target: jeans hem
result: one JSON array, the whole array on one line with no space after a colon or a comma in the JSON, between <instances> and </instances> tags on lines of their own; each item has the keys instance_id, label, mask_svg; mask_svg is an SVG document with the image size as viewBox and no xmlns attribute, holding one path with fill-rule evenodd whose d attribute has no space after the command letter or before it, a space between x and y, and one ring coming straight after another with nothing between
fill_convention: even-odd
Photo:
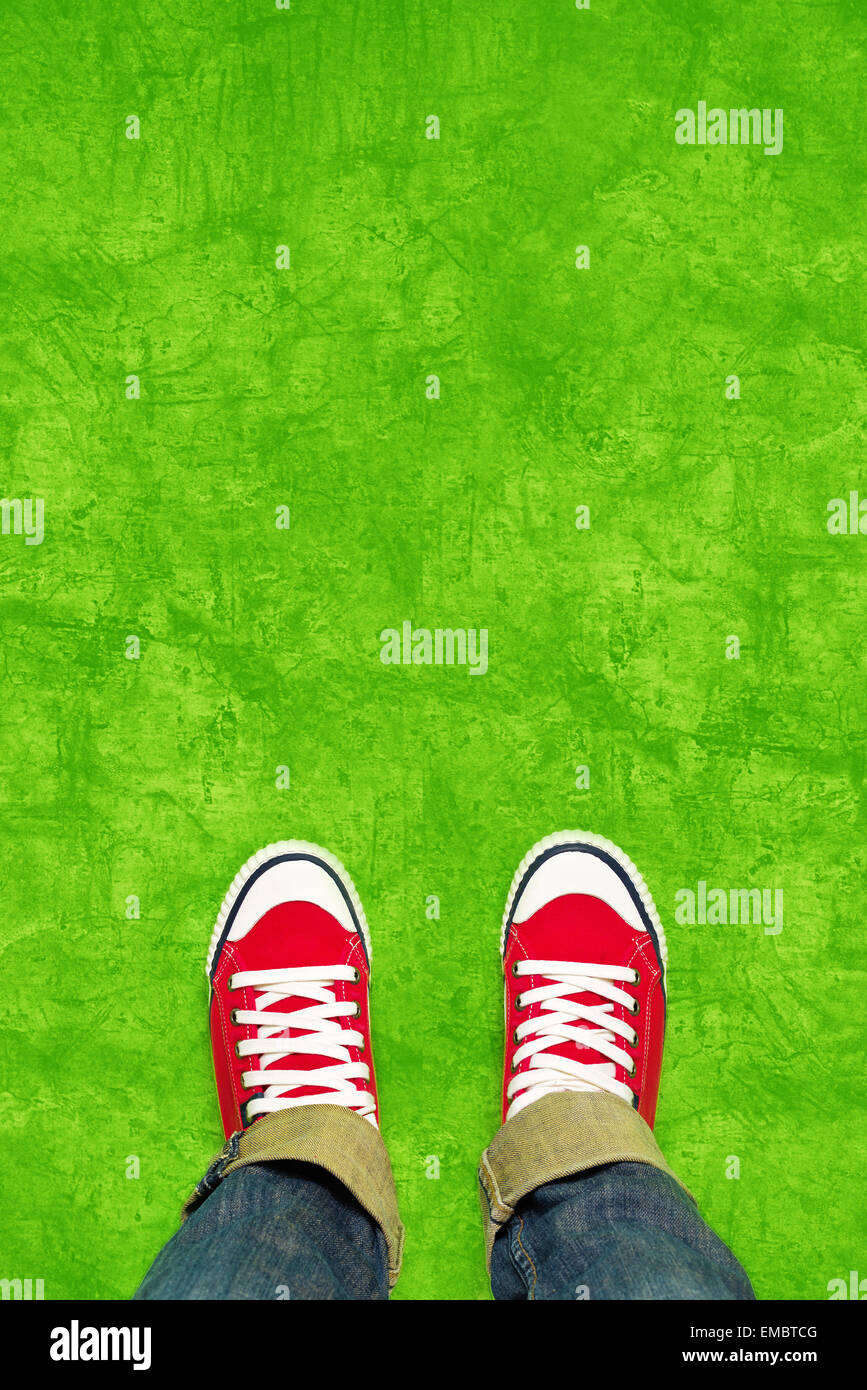
<instances>
[{"instance_id":1,"label":"jeans hem","mask_svg":"<svg viewBox=\"0 0 867 1390\"><path fill-rule=\"evenodd\" d=\"M234 1132L182 1208L183 1219L196 1209L230 1172L250 1164L280 1161L298 1161L321 1167L342 1182L384 1234L388 1253L389 1288L393 1288L400 1272L405 1234L399 1215L395 1185L387 1150L378 1129L349 1109L323 1104L288 1108L266 1114L246 1129Z\"/></svg>"},{"instance_id":2,"label":"jeans hem","mask_svg":"<svg viewBox=\"0 0 867 1390\"><path fill-rule=\"evenodd\" d=\"M488 1271L495 1238L513 1216L519 1200L544 1184L601 1166L621 1162L645 1163L663 1170L679 1182L665 1160L649 1126L632 1106L607 1092L566 1092L543 1095L504 1124L482 1155L478 1172ZM680 1183L691 1200L693 1195Z\"/></svg>"}]
</instances>

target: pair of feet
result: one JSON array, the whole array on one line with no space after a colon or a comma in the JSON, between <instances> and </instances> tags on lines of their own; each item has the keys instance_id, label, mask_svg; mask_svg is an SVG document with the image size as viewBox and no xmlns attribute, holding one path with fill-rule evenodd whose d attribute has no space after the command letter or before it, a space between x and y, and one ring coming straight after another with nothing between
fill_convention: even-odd
<instances>
[{"instance_id":1,"label":"pair of feet","mask_svg":"<svg viewBox=\"0 0 867 1390\"><path fill-rule=\"evenodd\" d=\"M261 849L241 868L224 899L212 936L207 966L211 986L210 1022L217 1087L226 1137L278 1109L329 1103L350 1109L377 1127L379 1119L369 1016L370 937L363 907L346 869L327 851L301 841L285 841ZM504 1122L548 1092L606 1091L633 1105L651 1126L655 1115L664 1037L666 945L659 918L644 880L622 850L605 839L581 832L560 832L539 841L520 864L508 894L501 937L505 990L505 1054L502 1103Z\"/></svg>"}]
</instances>

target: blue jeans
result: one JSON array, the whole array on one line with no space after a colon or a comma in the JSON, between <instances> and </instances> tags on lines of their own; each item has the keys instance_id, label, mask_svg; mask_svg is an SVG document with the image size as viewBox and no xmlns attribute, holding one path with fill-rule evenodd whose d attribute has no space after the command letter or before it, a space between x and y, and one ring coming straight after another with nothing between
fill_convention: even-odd
<instances>
[{"instance_id":1,"label":"blue jeans","mask_svg":"<svg viewBox=\"0 0 867 1390\"><path fill-rule=\"evenodd\" d=\"M494 1241L491 1265L492 1291L497 1300L746 1300L754 1297L749 1280L731 1252L705 1224L692 1201L674 1179L659 1169L639 1162L617 1162L539 1186L524 1199ZM321 1167L296 1162L255 1163L229 1173L191 1215L159 1255L134 1297L143 1300L387 1299L388 1293L387 1250L382 1231L345 1187Z\"/></svg>"}]
</instances>

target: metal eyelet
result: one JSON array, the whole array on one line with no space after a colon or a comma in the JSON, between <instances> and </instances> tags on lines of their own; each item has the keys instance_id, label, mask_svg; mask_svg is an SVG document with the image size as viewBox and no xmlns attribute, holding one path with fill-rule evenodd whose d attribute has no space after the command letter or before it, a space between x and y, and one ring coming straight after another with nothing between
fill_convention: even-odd
<instances>
[{"instance_id":1,"label":"metal eyelet","mask_svg":"<svg viewBox=\"0 0 867 1390\"><path fill-rule=\"evenodd\" d=\"M235 988L234 981L236 977L234 973L228 977L227 983L227 987L230 992L234 992Z\"/></svg>"},{"instance_id":2,"label":"metal eyelet","mask_svg":"<svg viewBox=\"0 0 867 1390\"><path fill-rule=\"evenodd\" d=\"M518 1035L518 1031L516 1028L513 1032L513 1041L516 1045L520 1045L520 1039Z\"/></svg>"},{"instance_id":3,"label":"metal eyelet","mask_svg":"<svg viewBox=\"0 0 867 1390\"><path fill-rule=\"evenodd\" d=\"M518 966L519 962L515 961L512 966L512 972L513 976L518 977Z\"/></svg>"},{"instance_id":4,"label":"metal eyelet","mask_svg":"<svg viewBox=\"0 0 867 1390\"><path fill-rule=\"evenodd\" d=\"M519 995L515 997L514 1006L517 1011L523 1011L528 1006L521 996Z\"/></svg>"},{"instance_id":5,"label":"metal eyelet","mask_svg":"<svg viewBox=\"0 0 867 1390\"><path fill-rule=\"evenodd\" d=\"M639 970L633 967L635 977L634 984L640 984L641 980L641 974Z\"/></svg>"},{"instance_id":6,"label":"metal eyelet","mask_svg":"<svg viewBox=\"0 0 867 1390\"><path fill-rule=\"evenodd\" d=\"M640 1012L640 1002L637 998L634 1001L634 1007L632 1007L628 1010L629 1014L633 1016L637 1016Z\"/></svg>"},{"instance_id":7,"label":"metal eyelet","mask_svg":"<svg viewBox=\"0 0 867 1390\"><path fill-rule=\"evenodd\" d=\"M239 1051L239 1043L236 1042L234 1048L236 1058L240 1059L241 1055Z\"/></svg>"},{"instance_id":8,"label":"metal eyelet","mask_svg":"<svg viewBox=\"0 0 867 1390\"><path fill-rule=\"evenodd\" d=\"M239 1011L238 1009L232 1009L230 1013L230 1019L232 1024L237 1025L238 1023L237 1015Z\"/></svg>"},{"instance_id":9,"label":"metal eyelet","mask_svg":"<svg viewBox=\"0 0 867 1390\"><path fill-rule=\"evenodd\" d=\"M637 1064L633 1059L631 1070L627 1069L627 1076L633 1078L636 1074L637 1068Z\"/></svg>"},{"instance_id":10,"label":"metal eyelet","mask_svg":"<svg viewBox=\"0 0 867 1390\"><path fill-rule=\"evenodd\" d=\"M634 1030L634 1036L632 1041L628 1045L631 1047L637 1047L639 1043L639 1037L638 1032Z\"/></svg>"},{"instance_id":11,"label":"metal eyelet","mask_svg":"<svg viewBox=\"0 0 867 1390\"><path fill-rule=\"evenodd\" d=\"M356 1001L355 1005L354 1012L350 1017L357 1018L361 1016L361 1007L360 1002Z\"/></svg>"},{"instance_id":12,"label":"metal eyelet","mask_svg":"<svg viewBox=\"0 0 867 1390\"><path fill-rule=\"evenodd\" d=\"M511 1066L511 1072L514 1073L517 1071L517 1064L512 1059Z\"/></svg>"},{"instance_id":13,"label":"metal eyelet","mask_svg":"<svg viewBox=\"0 0 867 1390\"><path fill-rule=\"evenodd\" d=\"M353 967L354 972L353 983L357 985L361 979L361 973L357 967Z\"/></svg>"}]
</instances>

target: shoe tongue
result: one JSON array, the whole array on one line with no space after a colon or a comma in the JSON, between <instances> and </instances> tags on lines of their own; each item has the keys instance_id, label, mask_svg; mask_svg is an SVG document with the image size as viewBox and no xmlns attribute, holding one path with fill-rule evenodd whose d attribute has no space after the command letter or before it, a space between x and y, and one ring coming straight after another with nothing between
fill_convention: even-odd
<instances>
[{"instance_id":1,"label":"shoe tongue","mask_svg":"<svg viewBox=\"0 0 867 1390\"><path fill-rule=\"evenodd\" d=\"M320 967L345 963L350 937L338 921L316 904L302 901L277 904L264 914L259 923L265 929L250 934L243 944L245 970ZM300 1053L284 1058L279 1054L267 1054L262 1070L310 1071L336 1064L334 1058L325 1055ZM258 991L255 1008L267 1013L283 1014L304 1010L318 1001L301 995L288 995L264 1006L261 999L277 990ZM289 1094L292 1098L328 1094L328 1087L315 1086L292 1089ZM301 1027L277 1031L272 1036L290 1039L309 1035L307 1029ZM345 996L347 986L338 980L325 985L338 1001Z\"/></svg>"},{"instance_id":2,"label":"shoe tongue","mask_svg":"<svg viewBox=\"0 0 867 1390\"><path fill-rule=\"evenodd\" d=\"M545 1050L547 1054L564 1057L585 1065L599 1066L600 1074L613 1077L617 1074L615 1064L591 1046L580 1045L576 1042L557 1039L552 1039ZM591 990L577 990L564 997L570 1001L594 1008L607 1004L614 1008L610 1001ZM586 1020L576 1019L570 1026L595 1032L599 1031L597 1025ZM530 1016L542 1019L551 1011L536 1007ZM576 1081L575 1085L583 1089L595 1089L589 1082L586 1086ZM550 1001L553 1006L557 1001Z\"/></svg>"},{"instance_id":3,"label":"shoe tongue","mask_svg":"<svg viewBox=\"0 0 867 1390\"><path fill-rule=\"evenodd\" d=\"M279 1054L268 1054L263 1069L302 1071L313 1070L337 1064L334 1057L322 1054L300 1052L284 1057ZM296 1012L315 1005L317 1001L304 996L290 996L277 1000L263 1008L260 1000L256 1008L265 1013L282 1014ZM303 1027L281 1029L272 1033L272 1037L291 1039L311 1036L309 1030ZM328 1087L317 1085L294 1088L288 1094L293 1098L327 1093Z\"/></svg>"},{"instance_id":4,"label":"shoe tongue","mask_svg":"<svg viewBox=\"0 0 867 1390\"><path fill-rule=\"evenodd\" d=\"M576 938L581 942L579 959L588 962L627 962L634 947L632 931L609 905L598 898L581 894L567 894L553 900L538 911L521 927L522 939L532 958L537 960L568 961L575 958ZM600 1074L616 1076L616 1066L592 1047L569 1041L552 1040L546 1052L600 1068ZM597 1008L608 1003L613 1015L621 1016L616 1006L592 989L577 989L564 997L571 1001ZM576 1019L575 1027L595 1030L597 1025ZM538 1005L532 1007L531 1017L545 1016ZM550 982L548 977L533 977L533 985Z\"/></svg>"}]
</instances>

